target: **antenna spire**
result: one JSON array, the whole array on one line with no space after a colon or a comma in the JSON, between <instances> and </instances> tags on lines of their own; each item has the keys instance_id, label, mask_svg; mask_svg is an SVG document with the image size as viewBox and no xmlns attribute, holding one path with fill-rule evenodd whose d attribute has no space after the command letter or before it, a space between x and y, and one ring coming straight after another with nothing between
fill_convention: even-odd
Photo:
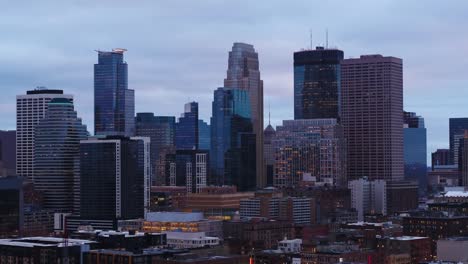
<instances>
[{"instance_id":1,"label":"antenna spire","mask_svg":"<svg viewBox=\"0 0 468 264\"><path fill-rule=\"evenodd\" d=\"M269 125L271 125L271 113L270 102L269 105Z\"/></svg>"},{"instance_id":2,"label":"antenna spire","mask_svg":"<svg viewBox=\"0 0 468 264\"><path fill-rule=\"evenodd\" d=\"M328 27L326 30L326 49L328 49Z\"/></svg>"},{"instance_id":3,"label":"antenna spire","mask_svg":"<svg viewBox=\"0 0 468 264\"><path fill-rule=\"evenodd\" d=\"M313 49L313 33L311 28L310 31L310 49Z\"/></svg>"}]
</instances>

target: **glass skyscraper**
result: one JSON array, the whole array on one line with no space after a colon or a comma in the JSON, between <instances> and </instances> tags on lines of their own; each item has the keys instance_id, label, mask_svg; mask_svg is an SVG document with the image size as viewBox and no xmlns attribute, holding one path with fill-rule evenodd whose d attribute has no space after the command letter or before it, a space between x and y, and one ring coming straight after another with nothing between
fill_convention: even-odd
<instances>
[{"instance_id":1,"label":"glass skyscraper","mask_svg":"<svg viewBox=\"0 0 468 264\"><path fill-rule=\"evenodd\" d=\"M34 153L34 167L35 175L33 183L36 189L42 192L44 199L44 208L65 212L77 212L79 204L77 200L79 196L79 175L78 160L80 148L80 140L85 140L87 137L87 131L80 118L78 118L71 99L61 98L54 98L48 104L48 109L44 117L35 128Z\"/></svg>"},{"instance_id":2,"label":"glass skyscraper","mask_svg":"<svg viewBox=\"0 0 468 264\"><path fill-rule=\"evenodd\" d=\"M214 99L212 105L211 132L211 148L210 155L211 183L217 185L236 185L240 191L250 190L255 189L256 185L256 145L255 136L253 129L251 118L251 106L248 91L239 89L219 88L214 93Z\"/></svg>"},{"instance_id":3,"label":"glass skyscraper","mask_svg":"<svg viewBox=\"0 0 468 264\"><path fill-rule=\"evenodd\" d=\"M246 90L248 94L250 102L251 115L253 130L256 136L256 186L261 188L266 186L266 174L264 174L263 141L264 119L263 94L263 82L260 78L259 61L257 53L252 45L244 43L234 43L232 49L229 53L227 76L224 80L224 87L237 89Z\"/></svg>"},{"instance_id":4,"label":"glass skyscraper","mask_svg":"<svg viewBox=\"0 0 468 264\"><path fill-rule=\"evenodd\" d=\"M341 94L341 68L340 63L343 59L344 54L343 51L336 49L325 49L322 47L318 47L314 50L307 50L299 51L294 53L294 119L339 118L340 114Z\"/></svg>"},{"instance_id":5,"label":"glass skyscraper","mask_svg":"<svg viewBox=\"0 0 468 264\"><path fill-rule=\"evenodd\" d=\"M404 127L403 131L404 139L404 166L405 178L406 180L417 181L419 186L419 194L424 195L427 190L427 134L424 122L424 118L418 116L413 112L404 112Z\"/></svg>"},{"instance_id":6,"label":"glass skyscraper","mask_svg":"<svg viewBox=\"0 0 468 264\"><path fill-rule=\"evenodd\" d=\"M181 116L176 124L175 144L177 150L194 150L198 149L198 140L199 135L198 122L198 102L192 102L185 104L184 112Z\"/></svg>"},{"instance_id":7,"label":"glass skyscraper","mask_svg":"<svg viewBox=\"0 0 468 264\"><path fill-rule=\"evenodd\" d=\"M199 149L204 150L210 150L211 140L211 130L210 125L203 121L204 120L199 120L198 126L199 134L199 140L198 145L199 143Z\"/></svg>"},{"instance_id":8,"label":"glass skyscraper","mask_svg":"<svg viewBox=\"0 0 468 264\"><path fill-rule=\"evenodd\" d=\"M135 132L135 125L134 120L135 109L134 90L128 89L128 66L124 59L124 55L125 49L114 49L111 51L98 51L98 64L94 64L94 93L95 135L114 135L133 136Z\"/></svg>"},{"instance_id":9,"label":"glass skyscraper","mask_svg":"<svg viewBox=\"0 0 468 264\"><path fill-rule=\"evenodd\" d=\"M450 160L451 164L458 165L458 158L459 148L460 144L459 143L460 139L464 137L464 131L468 129L468 118L450 118L449 121L449 128Z\"/></svg>"}]
</instances>

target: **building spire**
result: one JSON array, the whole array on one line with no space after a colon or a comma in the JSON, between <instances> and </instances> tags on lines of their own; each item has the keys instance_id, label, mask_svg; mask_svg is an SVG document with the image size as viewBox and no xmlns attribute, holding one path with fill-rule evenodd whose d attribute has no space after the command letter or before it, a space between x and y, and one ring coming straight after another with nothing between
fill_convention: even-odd
<instances>
[{"instance_id":1,"label":"building spire","mask_svg":"<svg viewBox=\"0 0 468 264\"><path fill-rule=\"evenodd\" d=\"M271 125L271 113L270 102L269 105L269 125Z\"/></svg>"}]
</instances>

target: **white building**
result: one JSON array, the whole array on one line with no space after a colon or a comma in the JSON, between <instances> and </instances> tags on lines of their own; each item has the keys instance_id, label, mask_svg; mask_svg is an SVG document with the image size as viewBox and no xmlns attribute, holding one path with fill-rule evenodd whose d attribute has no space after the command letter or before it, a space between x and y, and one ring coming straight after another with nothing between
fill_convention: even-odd
<instances>
[{"instance_id":1,"label":"white building","mask_svg":"<svg viewBox=\"0 0 468 264\"><path fill-rule=\"evenodd\" d=\"M65 98L73 102L73 95L63 94L63 90L50 90L43 87L38 87L37 89L28 91L26 95L16 95L16 102L17 121L16 130L16 159L17 167L16 172L18 176L26 177L34 181L34 144L35 128L41 119L45 117L46 112L48 108L48 103L55 98Z\"/></svg>"},{"instance_id":2,"label":"white building","mask_svg":"<svg viewBox=\"0 0 468 264\"><path fill-rule=\"evenodd\" d=\"M349 181L348 187L351 191L351 207L357 210L358 214L358 221L364 221L364 214L379 214L386 215L387 211L386 196L386 182L383 180L377 180L369 181L366 177L356 180Z\"/></svg>"},{"instance_id":3,"label":"white building","mask_svg":"<svg viewBox=\"0 0 468 264\"><path fill-rule=\"evenodd\" d=\"M205 235L205 232L164 232L167 236L167 245L179 249L199 248L207 246L216 246L220 244L220 239L217 237L210 237Z\"/></svg>"},{"instance_id":4,"label":"white building","mask_svg":"<svg viewBox=\"0 0 468 264\"><path fill-rule=\"evenodd\" d=\"M441 261L446 261L457 262L465 264L468 264L468 237L453 237L449 238L443 239L437 241L437 259Z\"/></svg>"},{"instance_id":5,"label":"white building","mask_svg":"<svg viewBox=\"0 0 468 264\"><path fill-rule=\"evenodd\" d=\"M278 242L278 249L286 253L300 253L301 251L302 239L295 239L287 240L286 238L283 240Z\"/></svg>"}]
</instances>

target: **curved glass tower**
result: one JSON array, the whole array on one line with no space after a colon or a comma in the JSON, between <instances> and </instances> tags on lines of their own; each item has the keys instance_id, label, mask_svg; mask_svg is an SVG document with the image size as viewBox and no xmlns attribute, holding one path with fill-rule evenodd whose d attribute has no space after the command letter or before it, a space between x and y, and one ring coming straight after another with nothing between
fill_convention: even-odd
<instances>
[{"instance_id":1,"label":"curved glass tower","mask_svg":"<svg viewBox=\"0 0 468 264\"><path fill-rule=\"evenodd\" d=\"M35 130L34 163L35 176L34 181L35 188L43 193L44 199L44 205L46 208L64 212L76 212L78 203L79 191L78 164L80 149L80 140L86 139L87 135L86 126L82 125L82 121L78 117L71 100L64 98L54 98L49 103L45 118L40 121Z\"/></svg>"}]
</instances>

